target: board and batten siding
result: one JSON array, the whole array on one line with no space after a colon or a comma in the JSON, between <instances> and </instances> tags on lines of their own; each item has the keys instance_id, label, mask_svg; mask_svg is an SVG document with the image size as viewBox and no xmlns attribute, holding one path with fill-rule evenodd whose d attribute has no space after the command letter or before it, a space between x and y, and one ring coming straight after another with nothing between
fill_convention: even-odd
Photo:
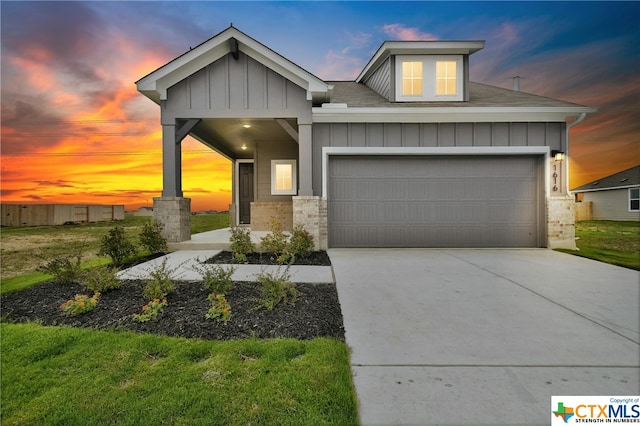
<instances>
[{"instance_id":1,"label":"board and batten siding","mask_svg":"<svg viewBox=\"0 0 640 426\"><path fill-rule=\"evenodd\" d=\"M363 83L368 87L385 98L390 100L391 82L391 65L390 67L391 59L389 58Z\"/></svg>"},{"instance_id":2,"label":"board and batten siding","mask_svg":"<svg viewBox=\"0 0 640 426\"><path fill-rule=\"evenodd\" d=\"M565 130L565 123L549 123L321 123L313 125L313 194L322 194L322 147L496 147L549 146L551 150L564 148Z\"/></svg>"},{"instance_id":3,"label":"board and batten siding","mask_svg":"<svg viewBox=\"0 0 640 426\"><path fill-rule=\"evenodd\" d=\"M311 102L306 100L306 91L292 82L241 52L237 61L229 54L212 63L183 80L168 89L168 99L163 110L163 122L168 118L209 118L214 117L227 118L274 118L294 118L307 122L311 121Z\"/></svg>"},{"instance_id":4,"label":"board and batten siding","mask_svg":"<svg viewBox=\"0 0 640 426\"><path fill-rule=\"evenodd\" d=\"M629 188L617 189L588 192L583 193L583 202L592 202L593 220L608 220L631 221L636 221L640 220L640 211L629 212Z\"/></svg>"}]
</instances>

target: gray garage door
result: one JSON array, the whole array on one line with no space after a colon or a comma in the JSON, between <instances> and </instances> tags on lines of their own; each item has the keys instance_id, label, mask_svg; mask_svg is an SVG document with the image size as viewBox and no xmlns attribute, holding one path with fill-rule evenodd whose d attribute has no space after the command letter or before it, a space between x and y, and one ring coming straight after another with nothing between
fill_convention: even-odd
<instances>
[{"instance_id":1,"label":"gray garage door","mask_svg":"<svg viewBox=\"0 0 640 426\"><path fill-rule=\"evenodd\" d=\"M329 161L328 198L329 247L540 247L544 245L544 212L543 165L541 156L332 156Z\"/></svg>"}]
</instances>

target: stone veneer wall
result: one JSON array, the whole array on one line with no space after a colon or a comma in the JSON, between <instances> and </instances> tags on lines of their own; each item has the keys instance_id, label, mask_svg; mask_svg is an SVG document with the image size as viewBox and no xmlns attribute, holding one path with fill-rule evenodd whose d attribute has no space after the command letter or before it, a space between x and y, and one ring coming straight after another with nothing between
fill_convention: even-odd
<instances>
[{"instance_id":1,"label":"stone veneer wall","mask_svg":"<svg viewBox=\"0 0 640 426\"><path fill-rule=\"evenodd\" d=\"M572 250L576 250L575 237L575 222L574 201L572 197L547 198L547 245L549 249L559 248L563 248Z\"/></svg>"},{"instance_id":2,"label":"stone veneer wall","mask_svg":"<svg viewBox=\"0 0 640 426\"><path fill-rule=\"evenodd\" d=\"M270 231L271 228L269 223L273 217L280 223L284 231L291 231L293 224L293 207L291 202L251 202L251 222L250 226L252 231Z\"/></svg>"},{"instance_id":3,"label":"stone veneer wall","mask_svg":"<svg viewBox=\"0 0 640 426\"><path fill-rule=\"evenodd\" d=\"M169 242L180 242L190 240L191 231L190 227L191 217L191 199L179 197L160 197L154 199L154 217L155 221L163 225L162 236Z\"/></svg>"},{"instance_id":4,"label":"stone veneer wall","mask_svg":"<svg viewBox=\"0 0 640 426\"><path fill-rule=\"evenodd\" d=\"M326 250L328 247L327 208L327 199L317 196L293 196L293 226L301 225L314 237L314 250Z\"/></svg>"}]
</instances>

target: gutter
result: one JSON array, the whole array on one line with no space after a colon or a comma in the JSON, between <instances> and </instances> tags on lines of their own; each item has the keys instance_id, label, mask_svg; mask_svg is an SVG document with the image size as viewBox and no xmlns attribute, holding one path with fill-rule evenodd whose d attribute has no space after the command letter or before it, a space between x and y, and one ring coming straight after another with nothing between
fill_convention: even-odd
<instances>
[{"instance_id":1,"label":"gutter","mask_svg":"<svg viewBox=\"0 0 640 426\"><path fill-rule=\"evenodd\" d=\"M579 124L586 118L587 113L581 112L575 120L566 126L566 138L565 136L566 144L566 154L565 152L566 163L564 169L566 188L568 197L572 195L570 188L569 179L569 165L570 161L569 148L570 144L569 143L569 137L570 129Z\"/></svg>"}]
</instances>

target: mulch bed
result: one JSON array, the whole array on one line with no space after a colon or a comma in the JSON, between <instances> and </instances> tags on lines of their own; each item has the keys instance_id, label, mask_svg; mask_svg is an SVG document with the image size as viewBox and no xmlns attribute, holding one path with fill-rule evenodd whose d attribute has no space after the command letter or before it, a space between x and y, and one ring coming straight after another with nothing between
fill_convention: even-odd
<instances>
[{"instance_id":1,"label":"mulch bed","mask_svg":"<svg viewBox=\"0 0 640 426\"><path fill-rule=\"evenodd\" d=\"M134 313L141 313L141 309L148 301L142 291L144 283L137 280L125 281L120 289L108 291L101 295L95 310L76 316L67 316L60 308L61 304L79 294L92 294L81 284L60 284L48 282L33 286L25 290L2 295L1 302L4 321L21 322L36 321L44 325L61 325L92 328L102 330L126 330L172 336L224 340L253 337L260 338L286 338L309 339L317 337L331 337L344 340L343 322L335 284L296 284L299 296L294 306L281 303L271 311L259 307L260 284L253 282L237 282L227 297L232 309L232 317L227 324L204 318L212 303L207 300L208 292L201 282L177 282L175 291L167 297L168 304L155 321L140 323L131 318Z\"/></svg>"},{"instance_id":2,"label":"mulch bed","mask_svg":"<svg viewBox=\"0 0 640 426\"><path fill-rule=\"evenodd\" d=\"M316 251L310 253L307 257L296 258L292 265L298 265L327 266L331 266L331 262L329 257L325 251ZM273 265L277 265L277 255L272 253L251 253L247 255L247 263L252 264ZM233 253L229 251L221 251L221 252L202 263L211 264L231 264L236 263L233 258Z\"/></svg>"}]
</instances>

